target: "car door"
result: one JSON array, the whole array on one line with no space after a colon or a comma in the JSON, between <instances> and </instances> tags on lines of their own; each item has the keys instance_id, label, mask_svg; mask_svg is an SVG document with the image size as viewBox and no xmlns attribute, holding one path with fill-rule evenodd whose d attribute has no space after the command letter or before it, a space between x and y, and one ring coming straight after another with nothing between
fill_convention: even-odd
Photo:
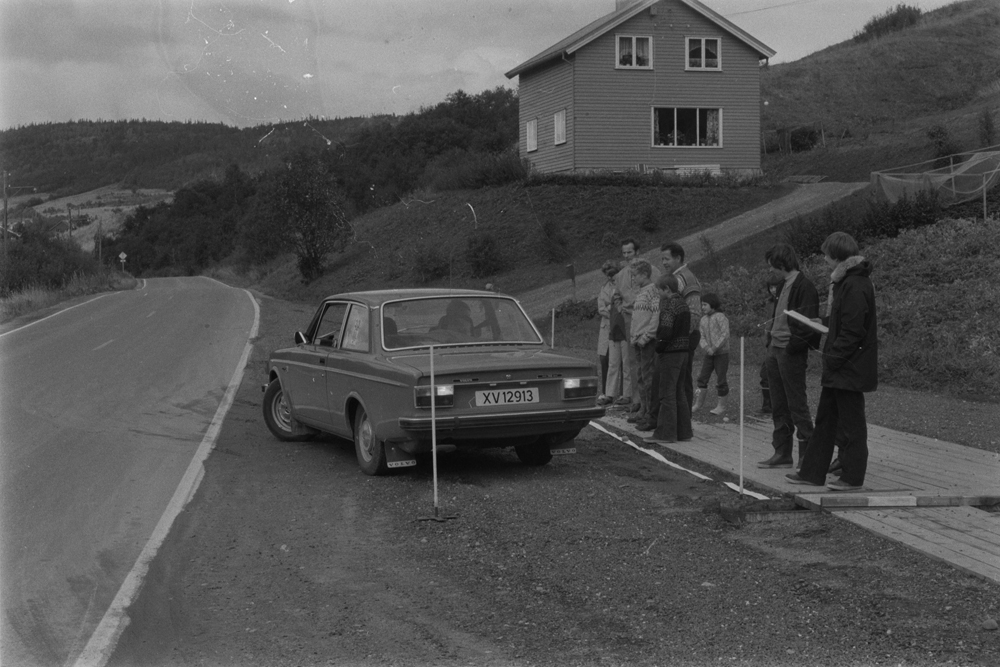
<instances>
[{"instance_id":1,"label":"car door","mask_svg":"<svg viewBox=\"0 0 1000 667\"><path fill-rule=\"evenodd\" d=\"M350 437L353 425L349 423L345 411L347 398L353 391L359 393L364 400L366 393L362 384L371 373L371 310L363 304L352 303L345 319L344 333L339 347L329 351L326 377L327 405L334 430Z\"/></svg>"},{"instance_id":2,"label":"car door","mask_svg":"<svg viewBox=\"0 0 1000 667\"><path fill-rule=\"evenodd\" d=\"M295 356L296 363L290 365L289 369L290 379L289 388L296 418L304 422L326 430L331 430L333 423L329 412L326 394L328 365L331 352L339 347L343 331L344 320L349 304L345 302L326 302L309 341L299 346Z\"/></svg>"}]
</instances>

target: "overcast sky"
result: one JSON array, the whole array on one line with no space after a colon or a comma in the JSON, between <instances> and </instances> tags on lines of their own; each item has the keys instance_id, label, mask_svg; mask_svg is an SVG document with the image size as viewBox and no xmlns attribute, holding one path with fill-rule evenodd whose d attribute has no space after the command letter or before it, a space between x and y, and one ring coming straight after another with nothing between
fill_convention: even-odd
<instances>
[{"instance_id":1,"label":"overcast sky","mask_svg":"<svg viewBox=\"0 0 1000 667\"><path fill-rule=\"evenodd\" d=\"M402 114L438 103L458 88L472 94L500 85L517 86L502 74L597 18L614 10L615 0L0 0L0 129L35 123L90 119L200 120L246 126L314 116L343 117L390 113ZM899 0L705 0L708 5L778 52L772 63L792 61L853 36L870 18L899 4ZM906 4L928 11L954 0L907 0Z\"/></svg>"}]
</instances>

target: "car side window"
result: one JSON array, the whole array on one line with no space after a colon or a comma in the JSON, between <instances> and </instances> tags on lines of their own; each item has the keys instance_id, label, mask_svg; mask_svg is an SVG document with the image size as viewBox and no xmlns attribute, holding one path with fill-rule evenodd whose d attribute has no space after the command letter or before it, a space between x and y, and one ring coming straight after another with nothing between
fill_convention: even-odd
<instances>
[{"instance_id":1,"label":"car side window","mask_svg":"<svg viewBox=\"0 0 1000 667\"><path fill-rule=\"evenodd\" d=\"M313 339L313 344L325 347L339 347L341 333L348 304L344 303L330 303L326 308L316 329L316 333Z\"/></svg>"},{"instance_id":2,"label":"car side window","mask_svg":"<svg viewBox=\"0 0 1000 667\"><path fill-rule=\"evenodd\" d=\"M370 351L369 336L369 326L370 316L367 308L358 304L353 304L347 318L342 349L355 351L366 352Z\"/></svg>"}]
</instances>

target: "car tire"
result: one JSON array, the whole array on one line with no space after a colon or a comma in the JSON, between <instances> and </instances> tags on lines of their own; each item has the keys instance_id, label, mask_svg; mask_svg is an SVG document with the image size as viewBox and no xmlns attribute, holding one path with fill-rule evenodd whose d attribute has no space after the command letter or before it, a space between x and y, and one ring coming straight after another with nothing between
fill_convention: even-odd
<instances>
[{"instance_id":1,"label":"car tire","mask_svg":"<svg viewBox=\"0 0 1000 667\"><path fill-rule=\"evenodd\" d=\"M281 441L291 442L311 440L313 433L296 433L294 426L294 419L279 380L275 379L268 386L264 394L263 407L263 414L266 425L272 434Z\"/></svg>"},{"instance_id":2,"label":"car tire","mask_svg":"<svg viewBox=\"0 0 1000 667\"><path fill-rule=\"evenodd\" d=\"M552 459L552 455L549 444L534 444L529 445L516 446L515 451L520 461L526 465L533 466L540 466L548 464Z\"/></svg>"},{"instance_id":3,"label":"car tire","mask_svg":"<svg viewBox=\"0 0 1000 667\"><path fill-rule=\"evenodd\" d=\"M356 455L359 466L364 473L371 476L385 475L388 471L384 442L378 439L375 435L373 426L364 408L359 406L354 423L354 440Z\"/></svg>"}]
</instances>

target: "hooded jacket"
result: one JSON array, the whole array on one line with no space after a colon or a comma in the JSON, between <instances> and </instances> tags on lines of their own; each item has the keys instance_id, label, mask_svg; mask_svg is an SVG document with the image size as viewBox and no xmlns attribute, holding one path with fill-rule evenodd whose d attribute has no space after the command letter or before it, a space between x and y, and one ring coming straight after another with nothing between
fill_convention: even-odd
<instances>
[{"instance_id":1,"label":"hooded jacket","mask_svg":"<svg viewBox=\"0 0 1000 667\"><path fill-rule=\"evenodd\" d=\"M877 321L874 288L870 278L872 264L858 255L839 263L831 275L832 298L829 304L829 316L822 319L829 329L823 351L822 386L859 392L874 392L877 387L877 368L878 358Z\"/></svg>"}]
</instances>

